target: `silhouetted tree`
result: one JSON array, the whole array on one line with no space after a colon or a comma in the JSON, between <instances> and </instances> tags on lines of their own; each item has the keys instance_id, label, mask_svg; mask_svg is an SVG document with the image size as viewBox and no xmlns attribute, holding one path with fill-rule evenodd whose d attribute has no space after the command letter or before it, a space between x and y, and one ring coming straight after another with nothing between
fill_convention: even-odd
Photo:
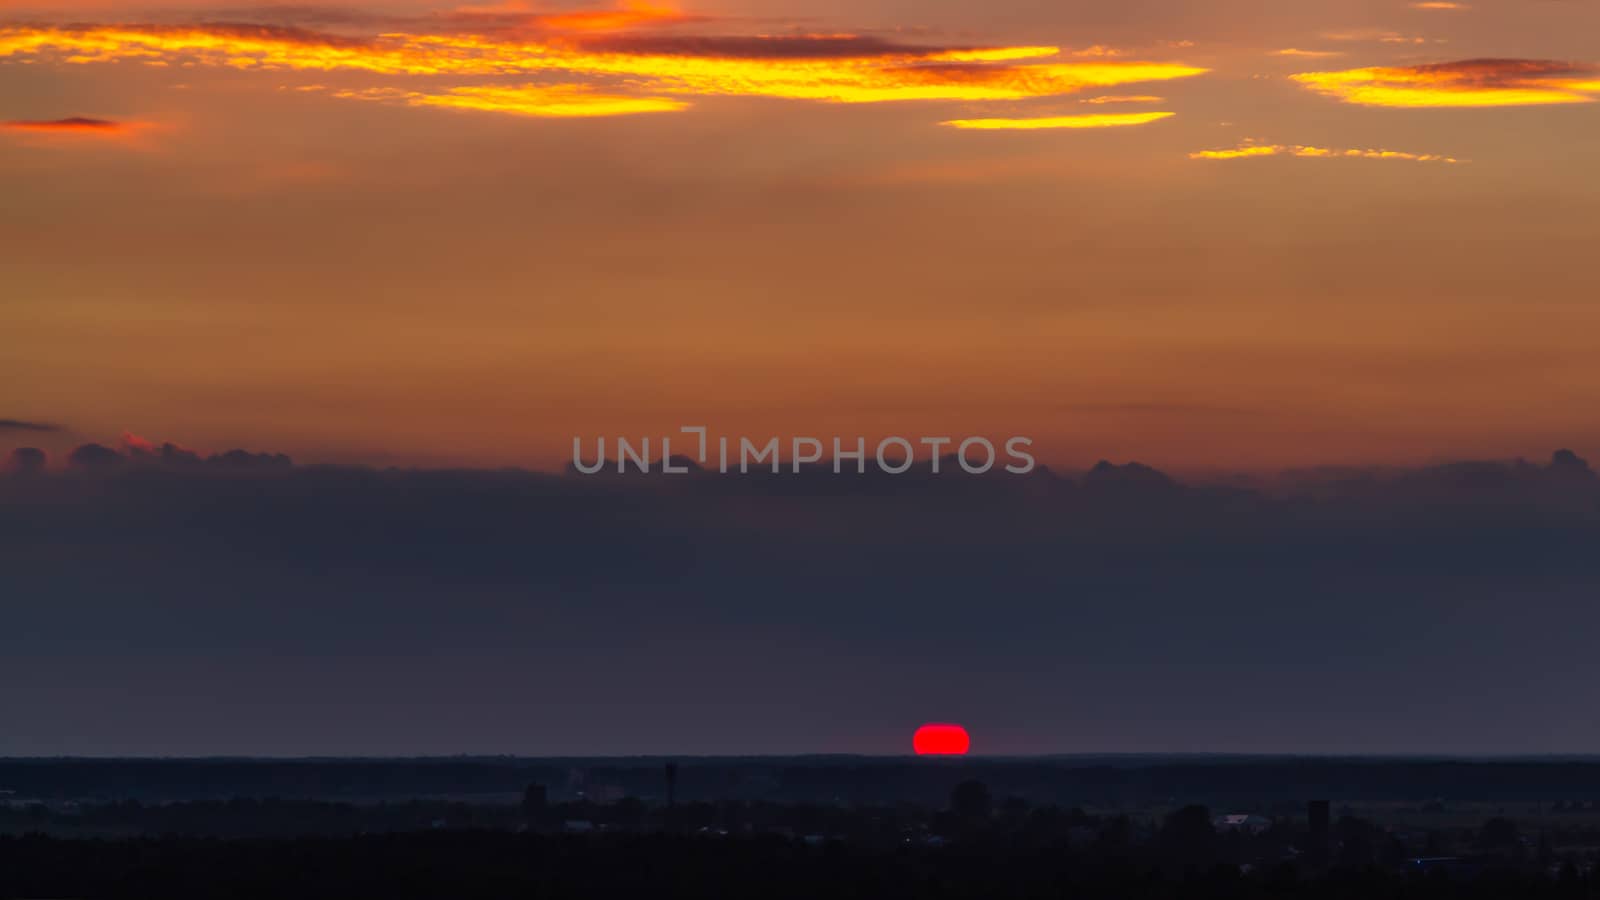
<instances>
[{"instance_id":1,"label":"silhouetted tree","mask_svg":"<svg viewBox=\"0 0 1600 900\"><path fill-rule=\"evenodd\" d=\"M951 795L950 807L953 814L960 822L969 826L982 823L989 818L992 806L991 796L988 787L981 781L969 779L957 785Z\"/></svg>"},{"instance_id":2,"label":"silhouetted tree","mask_svg":"<svg viewBox=\"0 0 1600 900\"><path fill-rule=\"evenodd\" d=\"M1520 850L1521 846L1519 830L1513 821L1502 817L1495 817L1486 821L1478 833L1478 845L1483 850L1502 853Z\"/></svg>"},{"instance_id":3,"label":"silhouetted tree","mask_svg":"<svg viewBox=\"0 0 1600 900\"><path fill-rule=\"evenodd\" d=\"M1133 830L1131 820L1126 816L1116 816L1107 820L1097 835L1095 844L1097 852L1110 857L1123 857L1133 845Z\"/></svg>"},{"instance_id":4,"label":"silhouetted tree","mask_svg":"<svg viewBox=\"0 0 1600 900\"><path fill-rule=\"evenodd\" d=\"M1159 837L1160 849L1165 860L1186 867L1200 867L1210 865L1216 859L1216 833L1208 808L1198 805L1189 805L1170 813L1164 820Z\"/></svg>"}]
</instances>

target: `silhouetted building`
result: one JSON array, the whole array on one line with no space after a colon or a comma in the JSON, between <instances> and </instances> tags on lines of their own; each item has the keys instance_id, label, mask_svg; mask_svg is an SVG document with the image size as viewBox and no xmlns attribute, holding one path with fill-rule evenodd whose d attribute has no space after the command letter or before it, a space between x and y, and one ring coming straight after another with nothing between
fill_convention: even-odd
<instances>
[{"instance_id":1,"label":"silhouetted building","mask_svg":"<svg viewBox=\"0 0 1600 900\"><path fill-rule=\"evenodd\" d=\"M547 788L543 785L538 783L531 783L524 790L521 806L524 821L530 825L539 822L545 814L548 804Z\"/></svg>"}]
</instances>

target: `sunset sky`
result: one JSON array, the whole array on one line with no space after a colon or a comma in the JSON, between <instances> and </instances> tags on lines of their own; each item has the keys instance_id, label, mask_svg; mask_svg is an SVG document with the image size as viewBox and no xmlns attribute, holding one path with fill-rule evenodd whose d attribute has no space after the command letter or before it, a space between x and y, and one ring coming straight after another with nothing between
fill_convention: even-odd
<instances>
[{"instance_id":1,"label":"sunset sky","mask_svg":"<svg viewBox=\"0 0 1600 900\"><path fill-rule=\"evenodd\" d=\"M1589 710L1600 616L1600 423L1600 4L1592 0L705 0L562 6L519 0L289 5L0 0L0 723L0 754L903 752L917 723L962 722L977 753L1152 750L1596 752L1600 726ZM728 437L1030 436L1041 468L1024 476L559 477L576 437L661 437L689 424Z\"/></svg>"},{"instance_id":2,"label":"sunset sky","mask_svg":"<svg viewBox=\"0 0 1600 900\"><path fill-rule=\"evenodd\" d=\"M1586 0L1476 0L1459 3L1231 0L704 0L692 6L354 2L341 6L0 0L0 414L9 442L62 451L126 431L207 451L249 446L311 461L555 468L577 435L658 435L688 423L746 435L1028 434L1042 461L1067 466L1133 457L1177 471L1546 455L1561 445L1600 456L1600 268L1600 5Z\"/></svg>"}]
</instances>

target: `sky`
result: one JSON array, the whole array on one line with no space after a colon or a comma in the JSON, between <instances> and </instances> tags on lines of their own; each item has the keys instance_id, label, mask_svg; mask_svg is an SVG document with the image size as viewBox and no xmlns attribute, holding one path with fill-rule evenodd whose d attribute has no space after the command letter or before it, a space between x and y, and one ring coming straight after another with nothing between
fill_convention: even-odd
<instances>
[{"instance_id":1,"label":"sky","mask_svg":"<svg viewBox=\"0 0 1600 900\"><path fill-rule=\"evenodd\" d=\"M797 2L714 0L705 6L361 3L341 7L0 0L0 176L5 298L0 314L0 417L63 427L50 452L131 432L208 451L261 446L308 461L559 468L574 436L658 434L701 423L731 434L1030 434L1047 462L1084 468L1103 456L1191 471L1543 456L1560 445L1600 451L1600 369L1592 361L1597 277L1588 252L1600 235L1598 8L1580 0L1491 0L1459 5L1394 2Z\"/></svg>"},{"instance_id":2,"label":"sky","mask_svg":"<svg viewBox=\"0 0 1600 900\"><path fill-rule=\"evenodd\" d=\"M1215 0L705 0L704 5L559 5L517 0L316 4L0 0L0 754L902 753L923 721L966 724L976 752L1600 752L1590 699L1600 553L1600 364L1597 359L1600 223L1600 6L1588 0ZM568 472L573 440L679 437L682 425L737 438L1027 437L1038 466L1025 473L912 473L643 476Z\"/></svg>"}]
</instances>

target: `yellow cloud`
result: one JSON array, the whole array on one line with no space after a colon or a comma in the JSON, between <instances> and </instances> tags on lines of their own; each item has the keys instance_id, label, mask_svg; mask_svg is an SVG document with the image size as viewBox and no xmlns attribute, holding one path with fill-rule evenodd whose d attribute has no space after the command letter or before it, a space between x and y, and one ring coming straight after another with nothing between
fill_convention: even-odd
<instances>
[{"instance_id":1,"label":"yellow cloud","mask_svg":"<svg viewBox=\"0 0 1600 900\"><path fill-rule=\"evenodd\" d=\"M1133 104L1162 103L1166 102L1164 97L1149 95L1107 95L1079 100L1080 103L1096 105L1113 104Z\"/></svg>"},{"instance_id":2,"label":"yellow cloud","mask_svg":"<svg viewBox=\"0 0 1600 900\"><path fill-rule=\"evenodd\" d=\"M1287 149L1278 145L1243 145L1236 148L1198 151L1189 154L1190 159L1226 160L1279 155Z\"/></svg>"},{"instance_id":3,"label":"yellow cloud","mask_svg":"<svg viewBox=\"0 0 1600 900\"><path fill-rule=\"evenodd\" d=\"M1206 160L1232 160L1282 156L1323 159L1338 158L1353 158L1447 163L1454 164L1461 161L1452 157L1434 154L1424 154L1378 149L1334 149L1305 145L1256 144L1248 142L1232 148L1197 151L1189 154L1189 159Z\"/></svg>"},{"instance_id":4,"label":"yellow cloud","mask_svg":"<svg viewBox=\"0 0 1600 900\"><path fill-rule=\"evenodd\" d=\"M387 89L350 90L335 92L334 96L342 98L401 102L414 106L426 106L492 112L535 117L600 117L678 111L689 107L689 102L667 98L602 93L582 85L548 85L530 84L518 86L471 86L450 88L441 93Z\"/></svg>"},{"instance_id":5,"label":"yellow cloud","mask_svg":"<svg viewBox=\"0 0 1600 900\"><path fill-rule=\"evenodd\" d=\"M1148 112L1148 113L1102 114L1031 118L989 118L950 120L940 124L960 129L987 130L1084 129L1134 126L1145 124L1175 116L1174 112Z\"/></svg>"},{"instance_id":6,"label":"yellow cloud","mask_svg":"<svg viewBox=\"0 0 1600 900\"><path fill-rule=\"evenodd\" d=\"M1471 60L1410 67L1376 67L1330 72L1312 72L1293 75L1291 79L1314 91L1352 104L1398 108L1527 106L1594 102L1591 93L1600 93L1595 66L1536 60Z\"/></svg>"},{"instance_id":7,"label":"yellow cloud","mask_svg":"<svg viewBox=\"0 0 1600 900\"><path fill-rule=\"evenodd\" d=\"M376 75L449 76L543 75L569 78L591 86L595 79L612 79L644 94L757 96L841 103L1013 100L1067 94L1082 90L1198 76L1208 70L1179 63L1108 60L1022 62L1060 55L1054 47L932 48L892 45L844 36L746 39L735 51L697 50L693 43L667 48L616 49L577 33L532 38L455 34L388 33L363 40L257 26L158 27L142 26L14 27L0 28L0 60L44 59L73 65L127 61L167 61L259 71L358 71Z\"/></svg>"}]
</instances>

